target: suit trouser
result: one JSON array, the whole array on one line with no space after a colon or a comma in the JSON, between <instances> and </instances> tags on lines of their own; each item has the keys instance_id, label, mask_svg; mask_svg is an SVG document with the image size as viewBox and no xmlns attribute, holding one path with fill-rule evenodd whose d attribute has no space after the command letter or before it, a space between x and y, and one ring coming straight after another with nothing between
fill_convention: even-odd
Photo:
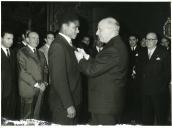
<instances>
[{"instance_id":1,"label":"suit trouser","mask_svg":"<svg viewBox=\"0 0 172 128\"><path fill-rule=\"evenodd\" d=\"M37 102L38 95L36 95L32 98L22 98L21 96L21 116L20 114L21 118L22 119L30 119L35 118L34 114L35 106Z\"/></svg>"},{"instance_id":2,"label":"suit trouser","mask_svg":"<svg viewBox=\"0 0 172 128\"><path fill-rule=\"evenodd\" d=\"M168 105L169 101L168 92L164 92L162 93L151 95L143 95L142 98L142 116L143 124L148 125L154 125L156 119L156 124L159 125L167 125L168 115Z\"/></svg>"},{"instance_id":3,"label":"suit trouser","mask_svg":"<svg viewBox=\"0 0 172 128\"><path fill-rule=\"evenodd\" d=\"M76 125L78 122L78 116L79 114L78 113L80 108L78 106L76 109L76 117L74 118L68 118L67 115L67 110L63 108L58 106L55 110L52 111L52 122L57 123L55 124L68 125Z\"/></svg>"},{"instance_id":4,"label":"suit trouser","mask_svg":"<svg viewBox=\"0 0 172 128\"><path fill-rule=\"evenodd\" d=\"M15 111L16 107L15 98L14 96L10 96L3 98L2 96L1 107L1 116L6 118L9 119L16 119L15 114L16 114Z\"/></svg>"},{"instance_id":5,"label":"suit trouser","mask_svg":"<svg viewBox=\"0 0 172 128\"><path fill-rule=\"evenodd\" d=\"M91 113L91 119L90 124L93 125L114 125L118 123L120 116L116 116L115 114L105 114Z\"/></svg>"}]
</instances>

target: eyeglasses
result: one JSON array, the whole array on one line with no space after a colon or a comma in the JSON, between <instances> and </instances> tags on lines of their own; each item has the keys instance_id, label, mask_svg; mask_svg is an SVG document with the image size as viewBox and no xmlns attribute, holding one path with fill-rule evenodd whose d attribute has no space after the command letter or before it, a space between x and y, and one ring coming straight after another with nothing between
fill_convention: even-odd
<instances>
[{"instance_id":1,"label":"eyeglasses","mask_svg":"<svg viewBox=\"0 0 172 128\"><path fill-rule=\"evenodd\" d=\"M153 41L158 39L145 39L148 41Z\"/></svg>"}]
</instances>

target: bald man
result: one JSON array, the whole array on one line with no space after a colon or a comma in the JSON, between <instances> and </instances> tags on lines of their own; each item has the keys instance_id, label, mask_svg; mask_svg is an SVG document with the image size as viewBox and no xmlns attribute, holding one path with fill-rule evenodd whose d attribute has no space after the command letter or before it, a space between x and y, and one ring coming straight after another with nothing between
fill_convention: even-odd
<instances>
[{"instance_id":1,"label":"bald man","mask_svg":"<svg viewBox=\"0 0 172 128\"><path fill-rule=\"evenodd\" d=\"M44 54L36 49L39 43L39 35L35 32L30 32L28 35L27 40L28 44L27 46L20 49L17 54L17 58L19 66L19 93L21 97L21 118L24 119L30 119L34 118L38 119L39 117L40 106L37 106L38 109L35 109L38 101L38 96L39 94L44 92L47 80L48 72L47 63Z\"/></svg>"},{"instance_id":2,"label":"bald man","mask_svg":"<svg viewBox=\"0 0 172 128\"><path fill-rule=\"evenodd\" d=\"M119 23L113 18L110 17L103 19L99 22L98 27L96 34L99 38L100 41L106 44L103 49L103 50L98 53L94 59L88 56L82 49L78 49L78 52L75 52L81 71L89 77L88 88L89 88L88 93L89 110L91 113L91 121L90 123L94 125L112 125L118 123L119 120L123 111L124 105L124 101L126 78L127 71L128 65L128 55L126 47L124 43L119 35L119 27L120 29Z\"/></svg>"},{"instance_id":3,"label":"bald man","mask_svg":"<svg viewBox=\"0 0 172 128\"><path fill-rule=\"evenodd\" d=\"M146 125L167 125L168 105L168 100L169 102L168 95L169 90L168 86L170 75L170 60L169 55L166 49L161 46L158 46L157 43L158 41L156 33L151 32L146 35L146 44L147 48L143 50L143 51L139 56L139 61L140 65L139 66L141 70L141 81L142 107L142 114L143 124ZM155 120L156 117L156 122Z\"/></svg>"}]
</instances>

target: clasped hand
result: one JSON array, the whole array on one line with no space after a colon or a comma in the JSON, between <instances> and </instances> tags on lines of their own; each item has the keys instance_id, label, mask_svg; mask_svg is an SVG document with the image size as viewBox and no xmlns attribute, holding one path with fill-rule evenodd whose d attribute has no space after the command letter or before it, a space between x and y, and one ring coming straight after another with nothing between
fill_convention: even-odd
<instances>
[{"instance_id":1,"label":"clasped hand","mask_svg":"<svg viewBox=\"0 0 172 128\"><path fill-rule=\"evenodd\" d=\"M76 111L74 106L71 106L67 108L67 117L70 118L74 118L76 115Z\"/></svg>"},{"instance_id":2,"label":"clasped hand","mask_svg":"<svg viewBox=\"0 0 172 128\"><path fill-rule=\"evenodd\" d=\"M44 91L45 90L47 85L49 85L45 82L41 82L40 84L39 82L39 88L43 93Z\"/></svg>"},{"instance_id":3,"label":"clasped hand","mask_svg":"<svg viewBox=\"0 0 172 128\"><path fill-rule=\"evenodd\" d=\"M78 63L81 59L85 58L86 59L90 58L89 57L88 53L87 55L86 53L83 49L79 48L76 49L79 51L75 51L75 55L78 61Z\"/></svg>"}]
</instances>

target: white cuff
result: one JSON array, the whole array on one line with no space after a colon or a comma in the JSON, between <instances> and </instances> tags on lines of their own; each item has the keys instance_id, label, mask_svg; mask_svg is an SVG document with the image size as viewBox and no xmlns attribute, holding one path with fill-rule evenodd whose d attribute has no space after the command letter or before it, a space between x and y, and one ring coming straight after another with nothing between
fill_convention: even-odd
<instances>
[{"instance_id":1,"label":"white cuff","mask_svg":"<svg viewBox=\"0 0 172 128\"><path fill-rule=\"evenodd\" d=\"M38 82L34 84L34 87L39 88L39 86Z\"/></svg>"}]
</instances>

